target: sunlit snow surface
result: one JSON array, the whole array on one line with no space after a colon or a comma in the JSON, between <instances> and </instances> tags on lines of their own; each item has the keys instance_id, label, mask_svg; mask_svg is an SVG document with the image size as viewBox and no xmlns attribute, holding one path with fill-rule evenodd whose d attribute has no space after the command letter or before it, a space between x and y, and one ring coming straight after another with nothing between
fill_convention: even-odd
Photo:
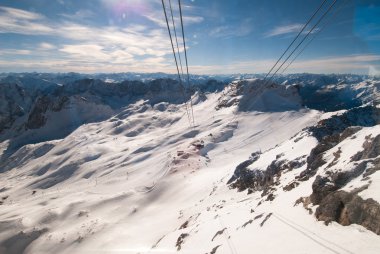
<instances>
[{"instance_id":1,"label":"sunlit snow surface","mask_svg":"<svg viewBox=\"0 0 380 254\"><path fill-rule=\"evenodd\" d=\"M258 150L264 153L251 167L264 168L281 154L289 160L308 154L317 142L312 136L306 136L296 143L297 134L305 127L312 125L325 116L318 111L302 108L286 111L280 110L285 100L261 101L262 111L237 111L236 105L215 110L222 93L208 93L206 101L194 97L195 128L190 127L184 105L165 104L142 107L141 101L128 107L136 112L127 117L122 113L110 115L108 120L83 125L63 139L25 146L13 155L11 169L1 174L0 185L1 197L7 197L0 207L0 241L3 247L0 253L117 253L209 253L218 246L215 253L378 253L380 246L380 237L360 226L354 225L344 227L335 223L329 225L319 222L301 206L293 206L296 200L311 194L312 178L291 191L285 192L281 189L304 169L307 165L281 175L281 184L275 193L277 199L262 202L261 192L249 194L230 189L226 183L233 173L236 166ZM361 195L372 198L375 192L379 202L379 173L373 176L378 181ZM379 127L365 128L357 134L356 143L369 133L380 133ZM351 156L353 143L349 140L342 144L343 156ZM202 141L205 146L200 152L195 145ZM182 233L184 237L181 245L176 245ZM265 111L266 105L273 110Z\"/></svg>"}]
</instances>

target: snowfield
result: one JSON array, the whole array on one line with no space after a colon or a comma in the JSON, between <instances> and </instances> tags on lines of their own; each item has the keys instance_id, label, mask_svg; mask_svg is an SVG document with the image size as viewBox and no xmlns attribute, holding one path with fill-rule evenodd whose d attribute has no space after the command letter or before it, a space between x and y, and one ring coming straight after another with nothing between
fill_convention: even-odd
<instances>
[{"instance_id":1,"label":"snowfield","mask_svg":"<svg viewBox=\"0 0 380 254\"><path fill-rule=\"evenodd\" d=\"M45 114L47 120L41 127L24 131L15 135L16 130L27 117L15 121L13 127L0 133L0 246L0 254L37 253L191 253L198 254L247 253L378 253L380 249L380 237L375 224L367 226L367 222L355 223L340 210L339 216L330 222L325 207L329 207L328 198L340 191L351 192L365 200L374 199L368 220L380 215L380 180L380 141L380 118L369 112L370 121L361 113L351 113L363 117L358 120L347 110L326 113L305 107L296 87L270 84L266 86L257 78L232 83L221 91L193 94L194 126L190 126L184 102L163 100L153 103L142 97L120 108L110 107L85 93L73 97L58 111L48 110ZM329 125L329 119L347 116L347 128L338 130L341 126ZM327 179L324 186L315 184L319 178ZM344 177L344 184L337 180L345 172L351 173ZM315 160L311 162L311 154L315 155ZM363 90L363 82L358 85ZM334 185L335 189L325 189ZM316 150L319 144L323 149Z\"/></svg>"}]
</instances>

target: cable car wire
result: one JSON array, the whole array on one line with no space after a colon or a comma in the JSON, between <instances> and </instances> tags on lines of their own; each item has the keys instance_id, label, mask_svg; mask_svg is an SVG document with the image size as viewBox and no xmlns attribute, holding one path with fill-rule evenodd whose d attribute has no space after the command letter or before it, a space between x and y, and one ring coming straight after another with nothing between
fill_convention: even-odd
<instances>
[{"instance_id":1,"label":"cable car wire","mask_svg":"<svg viewBox=\"0 0 380 254\"><path fill-rule=\"evenodd\" d=\"M186 97L183 90L184 90L183 87L184 88L182 83L182 79L181 78L179 69L176 55L172 38L171 30L170 29L165 5L164 0L161 0L165 17L167 27L170 39L171 44L174 57L177 70L178 77L179 79L180 85L182 89L182 94L185 100L186 100ZM188 110L187 103L185 103L186 108L186 112L188 116L188 119L191 127L191 122L190 115Z\"/></svg>"},{"instance_id":2,"label":"cable car wire","mask_svg":"<svg viewBox=\"0 0 380 254\"><path fill-rule=\"evenodd\" d=\"M291 64L296 60L311 43L324 29L334 21L337 16L337 15L339 12L343 7L343 6L349 2L348 0L343 0L343 2L338 6L336 11L332 14L328 20L320 30L314 34L314 35L309 41L299 52L292 60L283 70L281 73L282 74L286 71Z\"/></svg>"},{"instance_id":3,"label":"cable car wire","mask_svg":"<svg viewBox=\"0 0 380 254\"><path fill-rule=\"evenodd\" d=\"M338 0L334 0L334 1L329 7L323 14L317 22L309 31L304 37L301 41L296 47L290 54L277 69L275 73L274 72L270 78L269 78L267 82L270 82L271 80L274 76L281 68L289 59L299 47L319 24L333 7L337 1Z\"/></svg>"},{"instance_id":4,"label":"cable car wire","mask_svg":"<svg viewBox=\"0 0 380 254\"><path fill-rule=\"evenodd\" d=\"M291 43L283 53L277 61L272 67L268 73L266 75L264 79L264 81L265 81L274 68L275 68L280 61L292 46L302 33L308 25L320 10L326 2L328 0L324 0L313 14L305 24L297 35L293 40Z\"/></svg>"},{"instance_id":5,"label":"cable car wire","mask_svg":"<svg viewBox=\"0 0 380 254\"><path fill-rule=\"evenodd\" d=\"M178 57L179 57L179 61L181 69L181 71L182 77L184 74L183 75L183 70L181 56L179 49L179 45L177 35L176 28L174 20L173 12L172 7L171 0L169 0L170 11L171 15L172 24L174 32L176 44Z\"/></svg>"},{"instance_id":6,"label":"cable car wire","mask_svg":"<svg viewBox=\"0 0 380 254\"><path fill-rule=\"evenodd\" d=\"M188 86L190 89L190 82L189 73L188 62L186 46L185 36L183 22L183 17L182 13L181 0L178 0L179 10L180 14L180 18L182 31L183 44L185 56L186 68L187 76L187 80ZM194 115L192 99L190 96L190 105L192 113L192 117L193 125L194 127Z\"/></svg>"}]
</instances>

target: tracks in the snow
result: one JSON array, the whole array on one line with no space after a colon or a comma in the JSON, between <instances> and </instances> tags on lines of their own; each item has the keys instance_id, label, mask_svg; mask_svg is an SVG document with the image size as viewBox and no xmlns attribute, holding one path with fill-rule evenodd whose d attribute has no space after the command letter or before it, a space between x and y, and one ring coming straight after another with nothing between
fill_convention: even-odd
<instances>
[{"instance_id":1,"label":"tracks in the snow","mask_svg":"<svg viewBox=\"0 0 380 254\"><path fill-rule=\"evenodd\" d=\"M345 253L354 254L354 253L335 243L322 237L315 233L309 230L304 227L299 225L283 216L278 213L273 212L273 217L274 217L284 224L297 231L314 242L320 246L333 253L340 254Z\"/></svg>"}]
</instances>

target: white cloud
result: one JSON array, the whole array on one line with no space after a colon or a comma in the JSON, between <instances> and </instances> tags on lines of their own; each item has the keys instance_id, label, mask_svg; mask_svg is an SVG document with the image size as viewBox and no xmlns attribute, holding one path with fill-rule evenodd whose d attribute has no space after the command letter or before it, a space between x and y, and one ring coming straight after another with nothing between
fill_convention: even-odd
<instances>
[{"instance_id":1,"label":"white cloud","mask_svg":"<svg viewBox=\"0 0 380 254\"><path fill-rule=\"evenodd\" d=\"M95 44L83 44L79 45L64 45L59 51L63 52L69 55L71 60L85 61L91 63L113 64L128 63L132 63L134 60L133 55L129 53L125 50L121 50L117 48L116 49L112 48L106 48L102 46Z\"/></svg>"},{"instance_id":2,"label":"white cloud","mask_svg":"<svg viewBox=\"0 0 380 254\"><path fill-rule=\"evenodd\" d=\"M224 26L220 26L213 29L209 32L209 36L217 38L222 38L239 37L246 36L250 34L252 30L250 27L240 27Z\"/></svg>"},{"instance_id":3,"label":"white cloud","mask_svg":"<svg viewBox=\"0 0 380 254\"><path fill-rule=\"evenodd\" d=\"M149 59L145 61L139 61L114 63L92 62L77 60L68 60L60 58L61 59L42 59L38 61L28 60L18 60L12 61L0 60L0 69L3 71L12 71L16 68L21 71L38 71L49 72L47 71L56 72L80 72L84 73L105 72L157 72L174 73L175 69L171 63L170 64Z\"/></svg>"},{"instance_id":4,"label":"white cloud","mask_svg":"<svg viewBox=\"0 0 380 254\"><path fill-rule=\"evenodd\" d=\"M134 52L139 52L138 55L146 54L156 56L160 56L171 53L170 48L170 43L168 43L166 31L156 28L151 28L146 26L133 24L125 28L113 26L97 27L79 24L72 21L64 21L60 23L52 23L40 14L35 13L12 8L0 7L0 33L13 33L31 35L41 34L46 35L57 36L75 41L79 44L83 44L94 43L101 46L108 45L121 49L132 48ZM50 46L45 44L40 47L45 49ZM77 15L83 15L83 12L78 12Z\"/></svg>"},{"instance_id":5,"label":"white cloud","mask_svg":"<svg viewBox=\"0 0 380 254\"><path fill-rule=\"evenodd\" d=\"M0 6L0 10L4 15L17 19L35 20L44 18L43 17L43 16L37 13L23 10L9 7Z\"/></svg>"},{"instance_id":6,"label":"white cloud","mask_svg":"<svg viewBox=\"0 0 380 254\"><path fill-rule=\"evenodd\" d=\"M79 61L82 63L87 60L90 64L102 63L106 62L112 64L129 63L133 61L139 61L138 57L144 57L148 59L155 59L155 63L163 62L165 55L171 55L171 47L165 30L157 28L153 28L137 24L132 24L124 28L113 26L96 27L77 23L70 17L64 17L71 19L58 23L49 22L44 16L37 13L30 12L17 9L0 7L0 33L14 33L30 35L43 34L62 38L69 42L62 46L42 42L34 46L30 45L28 49L32 48L37 51L36 56L44 52L45 57L47 52L55 49L58 53L51 57L60 57L66 61ZM30 51L19 51L13 50L5 52L1 54L14 55L17 59L17 55L25 54ZM90 15L90 13L82 12L76 12L76 16Z\"/></svg>"},{"instance_id":7,"label":"white cloud","mask_svg":"<svg viewBox=\"0 0 380 254\"><path fill-rule=\"evenodd\" d=\"M146 14L143 16L157 25L161 27L167 27L166 22L163 16L160 15L164 15L160 12L156 11L157 12Z\"/></svg>"},{"instance_id":8,"label":"white cloud","mask_svg":"<svg viewBox=\"0 0 380 254\"><path fill-rule=\"evenodd\" d=\"M143 60L144 63L149 64L160 64L164 62L165 62L166 59L162 57L149 57L151 58L147 58Z\"/></svg>"},{"instance_id":9,"label":"white cloud","mask_svg":"<svg viewBox=\"0 0 380 254\"><path fill-rule=\"evenodd\" d=\"M339 57L320 58L313 60L306 60L296 61L291 65L287 71L287 73L299 73L303 72L314 73L357 73L375 75L380 69L380 55L365 54L363 55L351 55ZM189 67L193 72L201 74L216 74L239 73L264 73L268 72L271 66L275 63L274 59L270 60L257 60L249 61L231 62L230 64L222 65L194 65Z\"/></svg>"},{"instance_id":10,"label":"white cloud","mask_svg":"<svg viewBox=\"0 0 380 254\"><path fill-rule=\"evenodd\" d=\"M376 66L371 65L370 67L369 65L369 75L374 75L379 76L380 74L380 65Z\"/></svg>"},{"instance_id":11,"label":"white cloud","mask_svg":"<svg viewBox=\"0 0 380 254\"><path fill-rule=\"evenodd\" d=\"M46 42L42 42L41 44L40 42L38 49L41 50L52 50L56 48L57 47L51 44Z\"/></svg>"},{"instance_id":12,"label":"white cloud","mask_svg":"<svg viewBox=\"0 0 380 254\"><path fill-rule=\"evenodd\" d=\"M199 74L222 74L245 73L257 73L264 72L272 62L271 60L255 60L251 61L232 62L228 64L220 65L192 65L188 68L193 72Z\"/></svg>"},{"instance_id":13,"label":"white cloud","mask_svg":"<svg viewBox=\"0 0 380 254\"><path fill-rule=\"evenodd\" d=\"M30 55L32 52L33 51L21 49L0 49L0 55Z\"/></svg>"},{"instance_id":14,"label":"white cloud","mask_svg":"<svg viewBox=\"0 0 380 254\"><path fill-rule=\"evenodd\" d=\"M8 59L0 61L0 70L5 70L10 68L30 70L96 72L142 71L151 72L161 71L166 72L175 72L172 57L172 51L166 30L159 27L151 27L138 24L131 24L124 28L113 26L98 27L80 24L72 20L58 23L49 22L47 18L37 13L5 7L0 7L0 33L15 33L31 35L39 34L48 35L64 39L65 45L55 45L45 42L40 42L33 46L14 49L1 49L0 54ZM288 72L341 73L377 73L380 68L380 55L369 55L353 55L342 57L323 58L312 60L297 61L289 68ZM233 62L224 65L190 66L191 73L259 73L268 71L274 60L256 60L244 62ZM245 36L251 32L250 20L248 19L235 28L230 26L221 26L210 32L210 36L218 37L239 36ZM301 28L300 24L278 27L269 32L266 36L273 36L295 32ZM193 22L202 22L202 18L193 18Z\"/></svg>"},{"instance_id":15,"label":"white cloud","mask_svg":"<svg viewBox=\"0 0 380 254\"><path fill-rule=\"evenodd\" d=\"M204 21L204 18L200 16L183 16L183 22L188 25L191 24L195 24L200 23Z\"/></svg>"},{"instance_id":16,"label":"white cloud","mask_svg":"<svg viewBox=\"0 0 380 254\"><path fill-rule=\"evenodd\" d=\"M52 37L56 40L61 38L64 45L57 44L55 45L45 42L36 42L35 44L23 45L20 50L27 50L23 52L12 50L6 53L9 58L14 59L13 64L17 63L26 62L22 66L27 65L29 59L33 59L37 62L42 59L45 61L37 63L41 66L50 60L55 63L59 63L59 65L50 64L43 65L50 69L59 66L68 66L69 63L73 65L74 70L77 70L78 64L85 65L88 70L97 66L102 69L99 63L118 66L127 65L131 68L138 66L145 68L150 65L150 71L157 71L158 68L173 66L172 53L170 42L166 30L159 26L159 20L163 21L162 16L162 12L156 12L150 13L156 17L158 22L153 25L130 24L125 27L111 26L97 26L85 25L79 21L79 17L91 17L94 13L81 10L72 15L62 14L62 19L53 21L38 13L12 8L4 7L0 7L0 33L12 33L28 35L43 35ZM204 21L202 17L189 15L184 17L186 21L186 25ZM26 55L27 51L29 55L28 59L21 54ZM147 15L142 12L141 16ZM180 22L177 17L176 22Z\"/></svg>"},{"instance_id":17,"label":"white cloud","mask_svg":"<svg viewBox=\"0 0 380 254\"><path fill-rule=\"evenodd\" d=\"M251 19L249 18L244 20L239 24L235 26L226 25L224 26L220 26L213 29L209 32L209 36L217 38L241 37L249 35L252 31L252 28Z\"/></svg>"},{"instance_id":18,"label":"white cloud","mask_svg":"<svg viewBox=\"0 0 380 254\"><path fill-rule=\"evenodd\" d=\"M204 18L200 16L183 15L183 21L184 25L188 26L189 25L201 23L204 21ZM180 19L179 15L176 15L172 18L174 18L174 23L175 21L176 26L180 27ZM162 21L165 25L166 27L166 23L162 17ZM159 21L156 23L161 24L163 24ZM171 23L171 18L170 21ZM159 15L158 17L160 17Z\"/></svg>"},{"instance_id":19,"label":"white cloud","mask_svg":"<svg viewBox=\"0 0 380 254\"><path fill-rule=\"evenodd\" d=\"M0 69L4 71L16 68L28 71L52 71L57 72L68 71L72 71L88 73L95 72L124 72L128 71L135 72L156 72L175 73L176 70L171 59L169 60L163 57L150 57L137 61L129 57L129 55L123 56L124 51L120 52L114 51L108 59L115 58L111 61L90 61L91 56L94 60L99 58L104 60L102 54L108 51L95 45L88 45L83 47L79 47L74 45L66 45L62 48L69 54L78 55L74 57L67 58L61 57L52 58L48 56L37 61L30 60L30 58L12 61L0 60ZM374 75L379 75L380 67L380 55L369 55L352 55L341 57L319 58L321 59L297 61L288 69L288 73L299 73L303 72L314 73L356 73ZM276 60L268 59L266 60L260 60L233 62L223 65L193 65L189 66L191 73L204 74L258 73L266 73ZM92 54L87 54L88 51L92 51Z\"/></svg>"},{"instance_id":20,"label":"white cloud","mask_svg":"<svg viewBox=\"0 0 380 254\"><path fill-rule=\"evenodd\" d=\"M370 74L371 70L375 69L374 65L380 67L380 55L365 54L363 55L353 55L337 57L321 58L320 59L296 61L291 65L287 71L288 73L295 72L302 72L325 73L357 73Z\"/></svg>"},{"instance_id":21,"label":"white cloud","mask_svg":"<svg viewBox=\"0 0 380 254\"><path fill-rule=\"evenodd\" d=\"M229 26L220 26L218 27L217 27L213 29L209 32L209 36L214 37L223 37L227 35L230 35L231 31L233 31L231 27Z\"/></svg>"},{"instance_id":22,"label":"white cloud","mask_svg":"<svg viewBox=\"0 0 380 254\"><path fill-rule=\"evenodd\" d=\"M89 10L79 10L72 14L65 14L67 13L59 14L63 17L70 20L79 21L81 20L90 18L95 16L95 13Z\"/></svg>"},{"instance_id":23,"label":"white cloud","mask_svg":"<svg viewBox=\"0 0 380 254\"><path fill-rule=\"evenodd\" d=\"M82 44L80 45L64 45L63 48L59 49L61 51L72 55L77 56L83 59L83 57L87 57L99 59L99 58L104 59L108 58L108 57L103 51L103 47L96 45L92 44L88 45Z\"/></svg>"},{"instance_id":24,"label":"white cloud","mask_svg":"<svg viewBox=\"0 0 380 254\"><path fill-rule=\"evenodd\" d=\"M162 56L167 54L171 54L171 47L166 34L164 30L158 29L149 29L148 27L134 26L123 29L116 27L92 27L80 25L73 23L67 23L58 31L58 35L75 41L79 44L96 44L106 48L111 48L120 50L124 50L130 54L139 56L141 55Z\"/></svg>"},{"instance_id":25,"label":"white cloud","mask_svg":"<svg viewBox=\"0 0 380 254\"><path fill-rule=\"evenodd\" d=\"M291 25L279 26L278 26L269 31L265 34L265 37L272 37L287 34L292 33L296 33L300 31L302 29L303 25L301 24L289 24Z\"/></svg>"},{"instance_id":26,"label":"white cloud","mask_svg":"<svg viewBox=\"0 0 380 254\"><path fill-rule=\"evenodd\" d=\"M143 16L153 22L157 25L161 27L167 27L164 14L162 9L161 2L158 6L158 3L152 10L147 13L143 14ZM186 26L200 23L204 21L204 17L190 13L183 13L183 21L186 25ZM180 20L179 11L177 11L173 7L173 15L174 21L176 26L180 27ZM170 22L170 26L172 21L171 18L170 9L166 5L168 21ZM191 11L193 9L189 8L187 8Z\"/></svg>"},{"instance_id":27,"label":"white cloud","mask_svg":"<svg viewBox=\"0 0 380 254\"><path fill-rule=\"evenodd\" d=\"M49 26L44 24L44 17L38 13L26 11L18 9L6 7L0 7L0 33L14 33L32 35L41 34L45 34L53 32L53 29Z\"/></svg>"}]
</instances>

